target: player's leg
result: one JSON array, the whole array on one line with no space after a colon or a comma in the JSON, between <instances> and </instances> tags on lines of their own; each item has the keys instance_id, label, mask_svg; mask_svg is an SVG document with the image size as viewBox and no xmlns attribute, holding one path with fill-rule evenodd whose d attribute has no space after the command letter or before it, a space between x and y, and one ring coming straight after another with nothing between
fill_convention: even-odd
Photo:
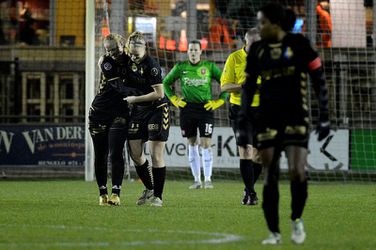
<instances>
[{"instance_id":1,"label":"player's leg","mask_svg":"<svg viewBox=\"0 0 376 250\"><path fill-rule=\"evenodd\" d=\"M213 161L213 155L211 147L211 140L214 128L214 117L213 112L207 112L201 115L198 123L198 127L200 134L200 145L202 149L202 158L204 173L205 180L204 185L205 188L213 188L212 180L211 179L212 175Z\"/></svg>"},{"instance_id":2,"label":"player's leg","mask_svg":"<svg viewBox=\"0 0 376 250\"><path fill-rule=\"evenodd\" d=\"M211 138L209 137L200 137L200 143L202 150L202 158L204 173L204 188L207 189L211 189L215 186L213 186L211 176L212 178L213 158L213 153L211 147Z\"/></svg>"},{"instance_id":3,"label":"player's leg","mask_svg":"<svg viewBox=\"0 0 376 250\"><path fill-rule=\"evenodd\" d=\"M148 117L145 117L145 111L134 108L132 112L128 130L128 149L133 162L134 162L135 168L138 175L145 187L145 190L141 198L145 195L152 193L153 187L153 179L151 169L151 167L144 154L144 145L148 138L147 126L148 126L145 120ZM140 199L137 203L139 205L145 204L141 201L141 204L139 204Z\"/></svg>"},{"instance_id":4,"label":"player's leg","mask_svg":"<svg viewBox=\"0 0 376 250\"><path fill-rule=\"evenodd\" d=\"M96 122L90 121L89 125L89 129L93 143L95 156L94 159L94 166L96 179L99 190L99 205L103 205L107 204L108 200L107 181L107 167L108 145L108 136L109 130L107 125L103 125Z\"/></svg>"},{"instance_id":5,"label":"player's leg","mask_svg":"<svg viewBox=\"0 0 376 250\"><path fill-rule=\"evenodd\" d=\"M279 163L280 151L273 147L269 147L264 149L260 150L260 154L263 165L265 172L264 184L263 193L263 201L262 205L264 213L265 218L269 229L271 233L269 237L261 242L263 244L277 244L281 243L281 238L279 226L279 214L278 210L279 204L279 192L278 188L279 170Z\"/></svg>"},{"instance_id":6,"label":"player's leg","mask_svg":"<svg viewBox=\"0 0 376 250\"><path fill-rule=\"evenodd\" d=\"M164 153L166 141L168 140L170 123L169 125L169 106L166 104L165 106L159 107L155 110L152 110L150 118L148 122L148 133L149 145L152 161L152 168L154 183L154 196L151 202L151 206L163 206L162 197L165 181L166 172L166 168L164 158ZM150 126L153 124L154 126Z\"/></svg>"},{"instance_id":7,"label":"player's leg","mask_svg":"<svg viewBox=\"0 0 376 250\"><path fill-rule=\"evenodd\" d=\"M162 206L163 202L162 203L163 198L162 196L165 182L166 170L165 162L164 161L164 157L165 141L149 141L150 145L149 143L151 153L152 161L152 168L154 183L154 197L152 201L151 201L153 206Z\"/></svg>"},{"instance_id":8,"label":"player's leg","mask_svg":"<svg viewBox=\"0 0 376 250\"><path fill-rule=\"evenodd\" d=\"M240 160L239 161L240 172L244 185L244 190L243 197L241 201L242 206L243 205L250 205L250 191L252 188L252 166L251 155L245 154L245 151L243 147L238 146L239 156Z\"/></svg>"},{"instance_id":9,"label":"player's leg","mask_svg":"<svg viewBox=\"0 0 376 250\"><path fill-rule=\"evenodd\" d=\"M291 238L294 243L300 244L304 242L306 235L304 228L302 219L301 219L305 205L308 194L307 189L307 182L304 169L306 162L308 152L307 148L298 146L289 146L285 148L290 174L290 181L291 179L290 187L292 199L291 202L292 212L291 216L292 224L292 233Z\"/></svg>"},{"instance_id":10,"label":"player's leg","mask_svg":"<svg viewBox=\"0 0 376 250\"><path fill-rule=\"evenodd\" d=\"M188 154L191 171L192 174L194 178L194 183L188 188L193 189L198 189L202 187L201 178L201 158L199 152L199 147L197 139L197 135L188 138Z\"/></svg>"},{"instance_id":11,"label":"player's leg","mask_svg":"<svg viewBox=\"0 0 376 250\"><path fill-rule=\"evenodd\" d=\"M259 152L257 148L253 147L252 150L251 160L252 164L251 169L251 175L250 181L251 179L250 198L250 205L257 205L258 203L258 199L257 194L254 187L262 171L261 158Z\"/></svg>"},{"instance_id":12,"label":"player's leg","mask_svg":"<svg viewBox=\"0 0 376 250\"><path fill-rule=\"evenodd\" d=\"M201 158L199 154L199 146L197 140L197 128L198 120L193 109L181 109L180 124L182 136L187 138L188 144L188 154L189 162L192 174L194 178L194 183L188 189L196 189L201 188L202 184L201 183Z\"/></svg>"},{"instance_id":13,"label":"player's leg","mask_svg":"<svg viewBox=\"0 0 376 250\"><path fill-rule=\"evenodd\" d=\"M112 169L112 194L110 199L108 203L112 205L120 205L120 196L121 186L123 181L124 171L124 165L123 152L124 146L128 131L127 122L126 118L122 117L117 117L114 121L110 128L109 133L109 153Z\"/></svg>"},{"instance_id":14,"label":"player's leg","mask_svg":"<svg viewBox=\"0 0 376 250\"><path fill-rule=\"evenodd\" d=\"M245 151L243 147L238 146L239 156L240 160L239 165L241 176L244 184L244 188L243 197L240 204L247 205L257 205L258 201L257 195L254 189L254 184L258 178L258 177L261 172L261 164L258 164L261 162L258 158L259 162L257 163L253 163L253 154L251 155L245 154ZM238 120L237 122L239 112L241 106L232 104L229 110L229 117L231 126L236 137L239 131ZM253 128L252 123L248 122L249 133L248 134L249 136L248 141L253 144L253 135L252 137ZM239 138L235 137L237 145L238 145L238 139ZM258 151L254 148L252 148L252 152Z\"/></svg>"}]
</instances>

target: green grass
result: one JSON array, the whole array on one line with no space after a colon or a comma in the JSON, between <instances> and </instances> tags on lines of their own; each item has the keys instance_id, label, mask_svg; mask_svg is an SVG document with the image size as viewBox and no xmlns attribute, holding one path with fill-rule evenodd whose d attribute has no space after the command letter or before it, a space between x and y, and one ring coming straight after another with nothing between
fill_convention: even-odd
<instances>
[{"instance_id":1,"label":"green grass","mask_svg":"<svg viewBox=\"0 0 376 250\"><path fill-rule=\"evenodd\" d=\"M239 182L222 181L214 182L215 190L188 190L189 182L168 181L165 186L164 207L160 208L147 206L136 207L135 203L142 190L140 182L124 183L122 194L122 205L118 207L98 207L96 183L79 181L0 181L0 249L174 249L315 249L376 249L376 186L371 184L354 184L330 183L310 184L309 189L309 197L304 216L307 238L303 246L294 246L290 241L290 197L288 183L280 184L281 201L280 208L280 219L283 241L282 246L262 246L260 242L268 233L260 205L252 207L240 205L242 186ZM261 197L262 185L258 184L256 188ZM234 240L226 243L224 239ZM218 242L211 240L218 238Z\"/></svg>"}]
</instances>

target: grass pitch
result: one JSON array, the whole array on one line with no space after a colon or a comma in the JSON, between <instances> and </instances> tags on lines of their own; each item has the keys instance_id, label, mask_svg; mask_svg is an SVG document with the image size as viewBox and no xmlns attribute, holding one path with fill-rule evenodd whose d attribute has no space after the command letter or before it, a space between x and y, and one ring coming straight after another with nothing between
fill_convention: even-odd
<instances>
[{"instance_id":1,"label":"grass pitch","mask_svg":"<svg viewBox=\"0 0 376 250\"><path fill-rule=\"evenodd\" d=\"M240 182L226 181L216 181L214 190L188 190L189 181L168 181L165 186L164 207L136 206L135 203L143 188L140 182L124 182L121 199L122 203L120 207L98 207L97 185L93 182L63 181L0 181L0 249L175 249L316 249L376 249L376 184L354 184L330 183L310 184L308 201L303 217L307 234L306 242L300 246L293 245L290 241L290 195L288 182L280 183L280 220L283 244L279 246L262 246L260 243L268 234L262 211L261 204L252 207L240 205L242 186ZM259 183L256 188L261 199L262 187Z\"/></svg>"}]
</instances>

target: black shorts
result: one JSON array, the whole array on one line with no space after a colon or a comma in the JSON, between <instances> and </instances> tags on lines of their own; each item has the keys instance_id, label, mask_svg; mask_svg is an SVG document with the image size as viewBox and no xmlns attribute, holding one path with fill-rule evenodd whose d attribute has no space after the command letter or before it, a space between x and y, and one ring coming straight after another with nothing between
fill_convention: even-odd
<instances>
[{"instance_id":1,"label":"black shorts","mask_svg":"<svg viewBox=\"0 0 376 250\"><path fill-rule=\"evenodd\" d=\"M167 141L169 135L170 121L170 111L168 103L163 103L157 106L153 105L147 106L134 105L132 109L131 114L128 132L128 140L135 140L140 139L146 141Z\"/></svg>"},{"instance_id":2,"label":"black shorts","mask_svg":"<svg viewBox=\"0 0 376 250\"><path fill-rule=\"evenodd\" d=\"M291 115L291 113L284 115L280 113L273 116L271 112L269 115L260 118L259 129L257 133L257 148L262 149L273 147L280 148L278 149L282 150L287 146L298 146L308 148L309 132L309 121L308 117L300 116L302 117L289 117L288 119L284 118Z\"/></svg>"},{"instance_id":3,"label":"black shorts","mask_svg":"<svg viewBox=\"0 0 376 250\"><path fill-rule=\"evenodd\" d=\"M239 132L238 116L241 108L239 105L231 104L229 110L229 116L230 124L233 130L234 134L235 134L236 144L239 145L238 140L238 136L236 136ZM256 141L256 110L255 108L253 113L252 111L252 117L249 118L246 123L245 126L248 130L247 136L248 136L247 140L249 144L254 145L256 144L255 139Z\"/></svg>"},{"instance_id":4,"label":"black shorts","mask_svg":"<svg viewBox=\"0 0 376 250\"><path fill-rule=\"evenodd\" d=\"M123 134L127 137L129 117L123 116L114 117L112 121L102 121L94 119L92 118L94 117L89 117L89 131L92 137L93 136L103 133L108 133L111 129Z\"/></svg>"},{"instance_id":5,"label":"black shorts","mask_svg":"<svg viewBox=\"0 0 376 250\"><path fill-rule=\"evenodd\" d=\"M211 138L213 133L214 127L214 112L210 111L206 111L203 104L188 103L185 107L180 109L180 124L182 136L188 138L197 136L197 130L199 130L200 137L204 137Z\"/></svg>"}]
</instances>

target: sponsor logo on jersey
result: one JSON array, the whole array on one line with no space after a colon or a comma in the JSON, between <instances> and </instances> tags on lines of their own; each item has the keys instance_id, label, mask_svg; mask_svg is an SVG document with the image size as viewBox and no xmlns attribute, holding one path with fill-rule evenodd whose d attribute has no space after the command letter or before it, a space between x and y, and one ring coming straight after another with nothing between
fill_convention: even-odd
<instances>
[{"instance_id":1,"label":"sponsor logo on jersey","mask_svg":"<svg viewBox=\"0 0 376 250\"><path fill-rule=\"evenodd\" d=\"M294 55L292 49L289 47L287 47L284 53L284 57L288 59L289 59Z\"/></svg>"},{"instance_id":2,"label":"sponsor logo on jersey","mask_svg":"<svg viewBox=\"0 0 376 250\"><path fill-rule=\"evenodd\" d=\"M208 82L209 82L209 81L207 77L198 79L191 79L187 77L183 77L183 83L184 83L188 86L195 86L195 87L199 86L204 85Z\"/></svg>"},{"instance_id":3,"label":"sponsor logo on jersey","mask_svg":"<svg viewBox=\"0 0 376 250\"><path fill-rule=\"evenodd\" d=\"M281 48L272 48L270 51L270 57L274 60L275 60L279 59L282 53L282 52Z\"/></svg>"},{"instance_id":4,"label":"sponsor logo on jersey","mask_svg":"<svg viewBox=\"0 0 376 250\"><path fill-rule=\"evenodd\" d=\"M111 63L107 62L103 65L103 66L105 70L109 71L112 67Z\"/></svg>"}]
</instances>

